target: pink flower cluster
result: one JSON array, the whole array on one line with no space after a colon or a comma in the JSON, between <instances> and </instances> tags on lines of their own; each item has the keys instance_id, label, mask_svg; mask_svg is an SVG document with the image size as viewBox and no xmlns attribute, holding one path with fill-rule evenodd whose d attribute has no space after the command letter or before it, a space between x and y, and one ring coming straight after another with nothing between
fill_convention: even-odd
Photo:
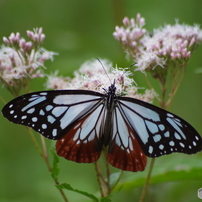
<instances>
[{"instance_id":1,"label":"pink flower cluster","mask_svg":"<svg viewBox=\"0 0 202 202\"><path fill-rule=\"evenodd\" d=\"M27 35L30 41L27 41L19 35L21 34L19 33L14 34L13 32L8 38L3 36L3 42L6 44L2 46L0 50L0 80L3 84L6 87L10 90L12 94L17 94L20 89L20 86L26 86L28 81L33 78L38 77L44 77L42 70L40 67L44 67L44 61L51 59L51 61L56 53L50 52L41 47L41 45L45 38L42 28L38 28L33 31L27 31Z\"/></svg>"},{"instance_id":2,"label":"pink flower cluster","mask_svg":"<svg viewBox=\"0 0 202 202\"><path fill-rule=\"evenodd\" d=\"M177 21L175 25L166 25L163 27L154 30L150 33L143 28L145 21L140 14L137 14L136 20L125 17L123 20L123 26L121 27L117 26L113 35L122 45L124 50L137 62L138 69L143 71L153 69L157 66L166 67L169 62L175 60L182 61L188 61L193 51L202 40L202 31L198 25L191 26L183 24L179 24Z\"/></svg>"}]
</instances>

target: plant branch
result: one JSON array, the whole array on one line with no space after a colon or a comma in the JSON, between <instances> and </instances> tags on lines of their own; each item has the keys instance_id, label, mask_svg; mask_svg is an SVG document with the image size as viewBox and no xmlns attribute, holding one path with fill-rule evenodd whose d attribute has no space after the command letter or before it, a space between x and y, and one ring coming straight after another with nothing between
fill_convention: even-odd
<instances>
[{"instance_id":1,"label":"plant branch","mask_svg":"<svg viewBox=\"0 0 202 202\"><path fill-rule=\"evenodd\" d=\"M153 167L155 160L155 158L152 158L150 164L148 173L146 179L146 181L143 188L139 202L143 202L145 198L147 190L149 183L149 182L151 175Z\"/></svg>"},{"instance_id":2,"label":"plant branch","mask_svg":"<svg viewBox=\"0 0 202 202\"><path fill-rule=\"evenodd\" d=\"M39 146L37 141L35 137L31 128L27 127L26 127L31 138L32 142L33 142L35 147L41 156L48 169L49 172L52 173L52 169L50 164L49 164L47 152L45 141L44 137L43 137L40 135L42 143L43 150L43 152ZM65 202L68 202L68 200L64 193L65 192L61 189L58 189L58 190L60 193L62 197ZM51 175L55 183L55 184L59 185L60 184L57 178Z\"/></svg>"}]
</instances>

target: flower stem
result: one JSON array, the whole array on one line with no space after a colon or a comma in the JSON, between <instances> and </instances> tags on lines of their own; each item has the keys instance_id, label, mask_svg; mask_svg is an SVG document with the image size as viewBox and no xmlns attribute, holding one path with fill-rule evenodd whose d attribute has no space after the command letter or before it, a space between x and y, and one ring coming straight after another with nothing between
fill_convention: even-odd
<instances>
[{"instance_id":1,"label":"flower stem","mask_svg":"<svg viewBox=\"0 0 202 202\"><path fill-rule=\"evenodd\" d=\"M96 161L94 165L95 165L95 169L98 183L100 190L101 197L104 197L108 195L106 191L106 183L103 176L102 172L99 165L98 161Z\"/></svg>"},{"instance_id":2,"label":"flower stem","mask_svg":"<svg viewBox=\"0 0 202 202\"><path fill-rule=\"evenodd\" d=\"M143 188L139 202L143 202L145 198L148 186L152 171L155 160L155 158L152 158L150 164L149 169L146 180L145 184Z\"/></svg>"},{"instance_id":3,"label":"flower stem","mask_svg":"<svg viewBox=\"0 0 202 202\"><path fill-rule=\"evenodd\" d=\"M44 137L40 136L41 138L42 143L43 151L41 149L35 137L31 128L27 127L26 127L31 138L32 142L33 142L35 147L41 156L48 169L49 172L52 173L52 169L50 164L48 158L47 152L46 145ZM68 202L68 200L64 193L65 192L61 189L58 189L58 190L60 193L62 197L65 202ZM57 178L51 175L56 185L60 184Z\"/></svg>"},{"instance_id":4,"label":"flower stem","mask_svg":"<svg viewBox=\"0 0 202 202\"><path fill-rule=\"evenodd\" d=\"M116 186L120 180L123 174L123 170L122 169L119 175L119 176L116 181L111 188L112 191Z\"/></svg>"}]
</instances>

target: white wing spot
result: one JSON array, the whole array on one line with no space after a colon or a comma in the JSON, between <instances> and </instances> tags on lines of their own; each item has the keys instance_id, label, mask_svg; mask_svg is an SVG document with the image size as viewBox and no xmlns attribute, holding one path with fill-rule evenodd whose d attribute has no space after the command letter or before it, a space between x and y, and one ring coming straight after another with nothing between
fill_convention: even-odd
<instances>
[{"instance_id":1,"label":"white wing spot","mask_svg":"<svg viewBox=\"0 0 202 202\"><path fill-rule=\"evenodd\" d=\"M47 124L42 124L42 128L45 129L47 129Z\"/></svg>"},{"instance_id":2,"label":"white wing spot","mask_svg":"<svg viewBox=\"0 0 202 202\"><path fill-rule=\"evenodd\" d=\"M39 113L42 117L43 116L45 115L45 112L41 109Z\"/></svg>"},{"instance_id":3,"label":"white wing spot","mask_svg":"<svg viewBox=\"0 0 202 202\"><path fill-rule=\"evenodd\" d=\"M26 119L27 117L28 116L24 115L20 118L22 119Z\"/></svg>"},{"instance_id":4,"label":"white wing spot","mask_svg":"<svg viewBox=\"0 0 202 202\"><path fill-rule=\"evenodd\" d=\"M177 132L175 132L174 135L176 139L181 140L181 138Z\"/></svg>"},{"instance_id":5,"label":"white wing spot","mask_svg":"<svg viewBox=\"0 0 202 202\"><path fill-rule=\"evenodd\" d=\"M163 131L165 130L165 126L162 124L160 124L159 127L160 130Z\"/></svg>"},{"instance_id":6,"label":"white wing spot","mask_svg":"<svg viewBox=\"0 0 202 202\"><path fill-rule=\"evenodd\" d=\"M12 110L11 109L10 114L13 114L14 112L14 110Z\"/></svg>"},{"instance_id":7,"label":"white wing spot","mask_svg":"<svg viewBox=\"0 0 202 202\"><path fill-rule=\"evenodd\" d=\"M62 115L68 108L69 107L56 107L52 110L52 114L56 117L58 117Z\"/></svg>"},{"instance_id":8,"label":"white wing spot","mask_svg":"<svg viewBox=\"0 0 202 202\"><path fill-rule=\"evenodd\" d=\"M145 122L148 128L152 134L154 134L158 132L158 128L157 125L150 121L148 121L146 120Z\"/></svg>"},{"instance_id":9,"label":"white wing spot","mask_svg":"<svg viewBox=\"0 0 202 202\"><path fill-rule=\"evenodd\" d=\"M14 118L17 118L17 115L15 115Z\"/></svg>"},{"instance_id":10,"label":"white wing spot","mask_svg":"<svg viewBox=\"0 0 202 202\"><path fill-rule=\"evenodd\" d=\"M33 122L37 122L38 120L38 118L37 117L33 117L32 120Z\"/></svg>"},{"instance_id":11,"label":"white wing spot","mask_svg":"<svg viewBox=\"0 0 202 202\"><path fill-rule=\"evenodd\" d=\"M170 135L169 131L167 131L164 133L164 137L169 137Z\"/></svg>"},{"instance_id":12,"label":"white wing spot","mask_svg":"<svg viewBox=\"0 0 202 202\"><path fill-rule=\"evenodd\" d=\"M164 149L164 145L160 144L162 145L159 145L159 149L163 150Z\"/></svg>"},{"instance_id":13,"label":"white wing spot","mask_svg":"<svg viewBox=\"0 0 202 202\"><path fill-rule=\"evenodd\" d=\"M91 134L88 138L88 140L89 142L93 140L95 136L95 131L94 129L91 133Z\"/></svg>"},{"instance_id":14,"label":"white wing spot","mask_svg":"<svg viewBox=\"0 0 202 202\"><path fill-rule=\"evenodd\" d=\"M174 146L175 145L174 141L170 141L169 144L170 146Z\"/></svg>"},{"instance_id":15,"label":"white wing spot","mask_svg":"<svg viewBox=\"0 0 202 202\"><path fill-rule=\"evenodd\" d=\"M47 92L41 92L40 95L47 95Z\"/></svg>"},{"instance_id":16,"label":"white wing spot","mask_svg":"<svg viewBox=\"0 0 202 202\"><path fill-rule=\"evenodd\" d=\"M167 114L168 117L172 117L173 119L174 116L172 114L168 113Z\"/></svg>"},{"instance_id":17,"label":"white wing spot","mask_svg":"<svg viewBox=\"0 0 202 202\"><path fill-rule=\"evenodd\" d=\"M153 147L151 146L149 146L149 149L148 151L151 155L153 152Z\"/></svg>"},{"instance_id":18,"label":"white wing spot","mask_svg":"<svg viewBox=\"0 0 202 202\"><path fill-rule=\"evenodd\" d=\"M45 99L46 101L46 97L38 97L38 98L31 102L20 110L23 112L25 111L29 108L31 108L31 107L36 105L44 101Z\"/></svg>"},{"instance_id":19,"label":"white wing spot","mask_svg":"<svg viewBox=\"0 0 202 202\"><path fill-rule=\"evenodd\" d=\"M173 128L181 135L180 140L182 136L184 139L186 139L186 137L179 126L178 125L178 124L175 120L174 118L174 120L170 118L165 119L170 123Z\"/></svg>"},{"instance_id":20,"label":"white wing spot","mask_svg":"<svg viewBox=\"0 0 202 202\"><path fill-rule=\"evenodd\" d=\"M154 143L155 142L157 142L161 140L161 135L159 134L157 134L153 136Z\"/></svg>"},{"instance_id":21,"label":"white wing spot","mask_svg":"<svg viewBox=\"0 0 202 202\"><path fill-rule=\"evenodd\" d=\"M131 138L129 138L129 147L131 151L133 150L133 146Z\"/></svg>"},{"instance_id":22,"label":"white wing spot","mask_svg":"<svg viewBox=\"0 0 202 202\"><path fill-rule=\"evenodd\" d=\"M35 110L35 108L30 108L27 112L28 114L32 114Z\"/></svg>"},{"instance_id":23,"label":"white wing spot","mask_svg":"<svg viewBox=\"0 0 202 202\"><path fill-rule=\"evenodd\" d=\"M33 101L35 100L40 96L36 95L32 95L31 98L28 99L28 101ZM22 99L25 100L25 99L26 98Z\"/></svg>"},{"instance_id":24,"label":"white wing spot","mask_svg":"<svg viewBox=\"0 0 202 202\"><path fill-rule=\"evenodd\" d=\"M196 146L196 142L194 141L193 140L193 145Z\"/></svg>"},{"instance_id":25,"label":"white wing spot","mask_svg":"<svg viewBox=\"0 0 202 202\"><path fill-rule=\"evenodd\" d=\"M180 144L180 146L184 148L185 146L182 142L178 143Z\"/></svg>"},{"instance_id":26,"label":"white wing spot","mask_svg":"<svg viewBox=\"0 0 202 202\"><path fill-rule=\"evenodd\" d=\"M52 131L52 135L53 137L57 136L57 129L53 129ZM64 142L64 139L63 140Z\"/></svg>"},{"instance_id":27,"label":"white wing spot","mask_svg":"<svg viewBox=\"0 0 202 202\"><path fill-rule=\"evenodd\" d=\"M52 105L47 105L46 107L46 111L50 111L53 107Z\"/></svg>"},{"instance_id":28,"label":"white wing spot","mask_svg":"<svg viewBox=\"0 0 202 202\"><path fill-rule=\"evenodd\" d=\"M117 135L115 140L117 145L120 146L121 146L120 137Z\"/></svg>"},{"instance_id":29,"label":"white wing spot","mask_svg":"<svg viewBox=\"0 0 202 202\"><path fill-rule=\"evenodd\" d=\"M181 127L183 127L179 119L175 118L174 120L177 125Z\"/></svg>"},{"instance_id":30,"label":"white wing spot","mask_svg":"<svg viewBox=\"0 0 202 202\"><path fill-rule=\"evenodd\" d=\"M13 104L9 105L9 108L12 108L13 106Z\"/></svg>"},{"instance_id":31,"label":"white wing spot","mask_svg":"<svg viewBox=\"0 0 202 202\"><path fill-rule=\"evenodd\" d=\"M50 115L48 115L47 120L48 122L52 124L53 123L54 123L56 119L52 116Z\"/></svg>"},{"instance_id":32,"label":"white wing spot","mask_svg":"<svg viewBox=\"0 0 202 202\"><path fill-rule=\"evenodd\" d=\"M73 140L73 141L77 141L75 140L79 139L79 136L81 129L79 128L75 134Z\"/></svg>"}]
</instances>

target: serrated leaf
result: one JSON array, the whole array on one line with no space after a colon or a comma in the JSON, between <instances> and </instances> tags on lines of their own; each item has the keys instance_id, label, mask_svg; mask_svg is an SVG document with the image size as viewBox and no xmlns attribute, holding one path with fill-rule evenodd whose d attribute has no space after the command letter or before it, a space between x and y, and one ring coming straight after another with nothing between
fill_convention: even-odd
<instances>
[{"instance_id":1,"label":"serrated leaf","mask_svg":"<svg viewBox=\"0 0 202 202\"><path fill-rule=\"evenodd\" d=\"M65 189L78 193L83 195L91 199L96 202L99 202L98 198L92 194L88 193L87 192L72 188L71 185L67 184L68 183L64 183L59 185L54 185L59 189Z\"/></svg>"},{"instance_id":2,"label":"serrated leaf","mask_svg":"<svg viewBox=\"0 0 202 202\"><path fill-rule=\"evenodd\" d=\"M52 150L51 152L53 156L52 170L51 175L55 180L58 176L60 169L58 167L59 159L56 153L54 153L56 152Z\"/></svg>"}]
</instances>

